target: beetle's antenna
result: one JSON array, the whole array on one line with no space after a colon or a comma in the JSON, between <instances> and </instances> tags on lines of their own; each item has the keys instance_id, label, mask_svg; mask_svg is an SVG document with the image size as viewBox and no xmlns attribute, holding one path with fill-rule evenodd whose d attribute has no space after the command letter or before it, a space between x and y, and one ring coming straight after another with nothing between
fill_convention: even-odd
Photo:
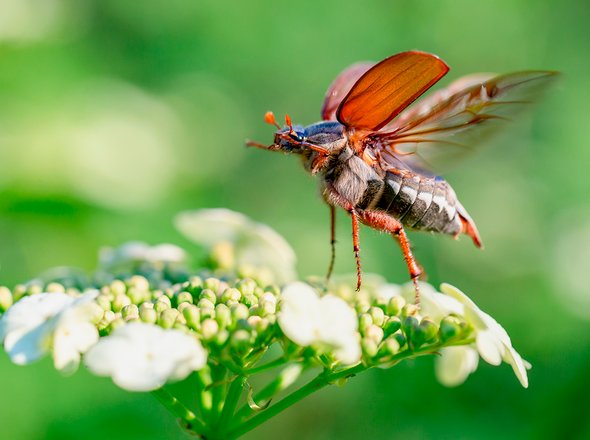
<instances>
[{"instance_id":1,"label":"beetle's antenna","mask_svg":"<svg viewBox=\"0 0 590 440\"><path fill-rule=\"evenodd\" d=\"M273 125L278 129L280 130L281 128L276 121L274 114L271 111L267 111L269 112L266 112L264 118L266 123Z\"/></svg>"},{"instance_id":2,"label":"beetle's antenna","mask_svg":"<svg viewBox=\"0 0 590 440\"><path fill-rule=\"evenodd\" d=\"M293 129L292 122L290 117L287 113L285 116L286 125L289 127L289 132L290 134L293 133L294 130Z\"/></svg>"}]
</instances>

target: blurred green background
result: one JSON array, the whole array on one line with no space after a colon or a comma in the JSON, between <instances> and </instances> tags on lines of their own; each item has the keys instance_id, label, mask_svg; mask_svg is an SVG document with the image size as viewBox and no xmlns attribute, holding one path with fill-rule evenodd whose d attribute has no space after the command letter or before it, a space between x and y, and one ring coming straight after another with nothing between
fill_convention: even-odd
<instances>
[{"instance_id":1,"label":"blurred green background","mask_svg":"<svg viewBox=\"0 0 590 440\"><path fill-rule=\"evenodd\" d=\"M468 241L412 233L416 254L435 284L445 280L460 287L504 325L520 353L533 364L528 391L521 388L507 365L497 369L484 364L461 388L445 389L435 381L431 358L394 368L366 373L343 388L334 387L304 401L245 438L320 439L399 438L590 438L590 282L590 193L588 133L590 92L590 5L582 0L414 1L258 1L0 0L0 284L13 285L56 265L95 266L97 248L133 239L156 243L168 241L192 248L173 228L171 218L182 209L228 206L274 227L296 248L301 275L324 274L329 258L328 211L317 195L316 184L295 159L243 148L245 137L270 143L273 129L263 123L262 114L271 108L280 118L287 111L298 124L318 121L324 91L340 70L357 60L378 60L402 50L419 49L439 54L453 69L441 85L466 73L551 68L565 74L542 101L464 165L446 176L479 226L486 248L480 252ZM82 370L68 379L55 372L48 360L25 368L13 366L2 353L0 413L2 439L144 439L183 438L172 419L149 394L128 394ZM364 270L385 275L391 282L406 282L406 268L394 241L365 228L360 232ZM340 212L337 272L354 271L348 219Z\"/></svg>"}]
</instances>

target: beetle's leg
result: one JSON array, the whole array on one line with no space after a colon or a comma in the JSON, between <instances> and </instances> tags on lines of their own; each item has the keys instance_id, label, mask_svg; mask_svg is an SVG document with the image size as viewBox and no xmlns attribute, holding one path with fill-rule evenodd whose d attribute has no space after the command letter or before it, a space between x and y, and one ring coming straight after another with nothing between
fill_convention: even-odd
<instances>
[{"instance_id":1,"label":"beetle's leg","mask_svg":"<svg viewBox=\"0 0 590 440\"><path fill-rule=\"evenodd\" d=\"M331 236L330 240L331 250L331 257L329 266L328 271L326 277L326 282L328 282L332 274L335 262L336 251L335 248L336 240L335 236L336 224L336 208L332 205L328 205L330 210L330 232Z\"/></svg>"},{"instance_id":2,"label":"beetle's leg","mask_svg":"<svg viewBox=\"0 0 590 440\"><path fill-rule=\"evenodd\" d=\"M360 289L362 280L362 276L360 256L359 230L358 219L358 214L354 207L351 211L352 225L353 249L354 251L357 270L357 288L356 286L357 293Z\"/></svg>"},{"instance_id":3,"label":"beetle's leg","mask_svg":"<svg viewBox=\"0 0 590 440\"><path fill-rule=\"evenodd\" d=\"M409 241L404 229L401 223L392 217L384 213L375 211L359 211L358 214L362 222L369 226L378 230L390 233L399 243L413 283L415 291L415 303L419 306L420 296L418 279L423 272L420 266L417 262L412 253Z\"/></svg>"}]
</instances>

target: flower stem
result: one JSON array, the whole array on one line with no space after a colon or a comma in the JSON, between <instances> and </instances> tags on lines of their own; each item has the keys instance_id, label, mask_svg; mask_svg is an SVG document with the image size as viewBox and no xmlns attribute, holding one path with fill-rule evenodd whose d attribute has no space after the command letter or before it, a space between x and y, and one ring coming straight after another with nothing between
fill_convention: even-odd
<instances>
[{"instance_id":1,"label":"flower stem","mask_svg":"<svg viewBox=\"0 0 590 440\"><path fill-rule=\"evenodd\" d=\"M234 413L241 396L244 384L247 378L244 376L239 376L234 378L230 385L217 426L217 430L220 432L224 432L228 427L234 415Z\"/></svg>"},{"instance_id":2,"label":"flower stem","mask_svg":"<svg viewBox=\"0 0 590 440\"><path fill-rule=\"evenodd\" d=\"M152 394L174 415L182 420L190 429L200 433L204 433L206 429L204 422L194 413L183 404L168 391L162 388L152 391Z\"/></svg>"},{"instance_id":3,"label":"flower stem","mask_svg":"<svg viewBox=\"0 0 590 440\"><path fill-rule=\"evenodd\" d=\"M245 372L247 375L251 375L266 371L267 370L280 366L286 363L288 361L283 357L281 357L274 360L258 366L246 369Z\"/></svg>"},{"instance_id":4,"label":"flower stem","mask_svg":"<svg viewBox=\"0 0 590 440\"><path fill-rule=\"evenodd\" d=\"M297 390L262 412L248 420L239 426L231 430L227 434L227 438L236 438L248 432L314 392L330 384L336 380L345 377L357 374L368 368L360 363L359 365L341 371L330 373L322 372L315 378Z\"/></svg>"}]
</instances>

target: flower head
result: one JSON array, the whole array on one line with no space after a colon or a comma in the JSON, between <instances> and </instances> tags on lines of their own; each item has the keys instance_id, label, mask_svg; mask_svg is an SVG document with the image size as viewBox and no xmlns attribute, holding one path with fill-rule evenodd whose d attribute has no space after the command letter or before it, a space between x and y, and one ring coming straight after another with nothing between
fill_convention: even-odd
<instances>
[{"instance_id":1,"label":"flower head","mask_svg":"<svg viewBox=\"0 0 590 440\"><path fill-rule=\"evenodd\" d=\"M286 336L294 342L302 346L316 344L334 349L334 357L344 364L354 364L360 360L361 352L358 332L358 321L355 311L342 299L330 294L321 297L307 284L300 282L295 282L286 286L282 293L278 318L279 325Z\"/></svg>"},{"instance_id":2,"label":"flower head","mask_svg":"<svg viewBox=\"0 0 590 440\"><path fill-rule=\"evenodd\" d=\"M116 248L105 247L101 250L99 258L101 266L106 269L111 269L131 264L135 264L145 262L155 265L180 264L185 262L187 258L186 252L179 247L171 244L162 244L151 246L143 242L134 241L126 243Z\"/></svg>"},{"instance_id":3,"label":"flower head","mask_svg":"<svg viewBox=\"0 0 590 440\"><path fill-rule=\"evenodd\" d=\"M98 296L98 291L90 291L78 298L74 298L63 293L41 293L25 297L9 308L0 321L0 338L3 342L4 346L12 361L18 364L25 364L35 361L51 350L53 354L54 364L57 369L64 372L73 372L77 367L80 360L80 355L90 348L98 339L98 332L92 320L96 315L97 305L92 301Z\"/></svg>"},{"instance_id":4,"label":"flower head","mask_svg":"<svg viewBox=\"0 0 590 440\"><path fill-rule=\"evenodd\" d=\"M295 279L295 268L296 258L293 250L283 237L266 225L255 222L242 214L226 209L205 209L197 211L190 211L179 214L176 219L176 226L187 238L209 249L214 255L218 254L217 260L224 269L233 270L242 270L253 267L266 272L270 271L272 278L268 282L286 283Z\"/></svg>"},{"instance_id":5,"label":"flower head","mask_svg":"<svg viewBox=\"0 0 590 440\"><path fill-rule=\"evenodd\" d=\"M169 381L181 380L185 378L193 371L201 369L205 366L207 358L206 352L196 338L178 330L170 329L166 330L156 325L136 322L127 324L117 328L108 336L101 339L85 356L85 363L96 375L111 376L113 380L118 386L133 391L145 391L157 389Z\"/></svg>"}]
</instances>

